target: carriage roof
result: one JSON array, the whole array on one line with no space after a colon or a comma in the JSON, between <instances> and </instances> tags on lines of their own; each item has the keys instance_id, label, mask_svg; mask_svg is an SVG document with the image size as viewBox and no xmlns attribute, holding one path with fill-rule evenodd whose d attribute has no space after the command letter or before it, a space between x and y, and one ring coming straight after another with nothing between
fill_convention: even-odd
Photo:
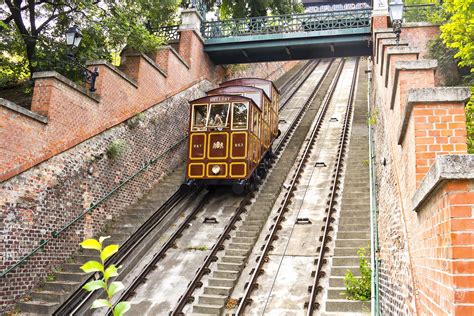
<instances>
[{"instance_id":1,"label":"carriage roof","mask_svg":"<svg viewBox=\"0 0 474 316\"><path fill-rule=\"evenodd\" d=\"M225 94L242 93L258 93L258 98L254 98L250 97L254 102L261 110L262 106L262 97L266 98L266 99L270 100L268 96L266 94L263 89L257 87L249 86L234 85L232 86L228 86L220 87L207 91L208 96L209 95Z\"/></svg>"},{"instance_id":2,"label":"carriage roof","mask_svg":"<svg viewBox=\"0 0 474 316\"><path fill-rule=\"evenodd\" d=\"M217 95L207 96L190 101L190 104L200 104L207 103L205 104L214 103L219 103L238 102L248 102L252 104L258 108L260 110L261 110L251 98L241 96L237 95L225 94L221 94Z\"/></svg>"},{"instance_id":3,"label":"carriage roof","mask_svg":"<svg viewBox=\"0 0 474 316\"><path fill-rule=\"evenodd\" d=\"M221 87L228 86L237 85L246 86L250 85L251 86L258 84L264 84L270 87L273 87L277 93L280 93L278 89L275 85L271 80L262 79L258 78L237 78L239 79L234 79L224 82L220 84ZM267 95L270 100L272 100L273 99L272 90L271 88L266 91L263 89L264 91Z\"/></svg>"}]
</instances>

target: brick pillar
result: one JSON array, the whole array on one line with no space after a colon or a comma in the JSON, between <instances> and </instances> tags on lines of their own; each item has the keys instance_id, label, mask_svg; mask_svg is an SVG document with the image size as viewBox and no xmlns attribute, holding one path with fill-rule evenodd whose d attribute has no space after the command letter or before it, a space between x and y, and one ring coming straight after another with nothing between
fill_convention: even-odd
<instances>
[{"instance_id":1,"label":"brick pillar","mask_svg":"<svg viewBox=\"0 0 474 316\"><path fill-rule=\"evenodd\" d=\"M418 187L420 182L428 171L431 165L437 156L449 154L467 154L467 137L466 127L465 104L469 98L469 91L464 88L425 88L419 89L409 90L407 98L407 104L400 130L399 139L400 146L405 141L414 141L415 149L415 154L416 186ZM412 116L414 129L413 134L415 138L404 140L407 127L410 120L410 116Z\"/></svg>"},{"instance_id":2,"label":"brick pillar","mask_svg":"<svg viewBox=\"0 0 474 316\"><path fill-rule=\"evenodd\" d=\"M35 79L35 74L32 76L35 80L31 107L31 111L46 117L49 115L49 110L51 102L52 91L54 88L54 78L47 78Z\"/></svg>"},{"instance_id":3,"label":"brick pillar","mask_svg":"<svg viewBox=\"0 0 474 316\"><path fill-rule=\"evenodd\" d=\"M388 24L389 18L387 15L381 15L379 16L373 16L372 19L372 28L373 30L380 29L388 28L389 22Z\"/></svg>"},{"instance_id":4,"label":"brick pillar","mask_svg":"<svg viewBox=\"0 0 474 316\"><path fill-rule=\"evenodd\" d=\"M168 72L168 64L170 51L170 47L159 48L155 53L154 60L156 64L157 64L163 69Z\"/></svg>"},{"instance_id":5,"label":"brick pillar","mask_svg":"<svg viewBox=\"0 0 474 316\"><path fill-rule=\"evenodd\" d=\"M386 49L385 58L384 64L382 64L382 72L381 74L385 76L385 87L388 87L389 77L393 80L394 72L395 65L397 61L412 61L417 60L419 55L419 51L417 48L406 46L400 46L396 47L390 47Z\"/></svg>"},{"instance_id":6,"label":"brick pillar","mask_svg":"<svg viewBox=\"0 0 474 316\"><path fill-rule=\"evenodd\" d=\"M182 22L179 29L180 37L178 48L178 52L183 59L191 66L192 64L192 60L193 50L198 49L203 49L203 41L201 35L201 27L203 18L196 9L191 9L187 10L183 10L181 14Z\"/></svg>"},{"instance_id":7,"label":"brick pillar","mask_svg":"<svg viewBox=\"0 0 474 316\"><path fill-rule=\"evenodd\" d=\"M396 103L400 104L399 105L400 114L404 112L406 104L406 97L409 89L414 87L419 88L431 88L435 86L434 82L435 80L435 71L437 67L437 60L416 60L414 61L399 61L395 63L395 70L392 89L391 108L393 110ZM397 93L399 97L395 101Z\"/></svg>"}]
</instances>

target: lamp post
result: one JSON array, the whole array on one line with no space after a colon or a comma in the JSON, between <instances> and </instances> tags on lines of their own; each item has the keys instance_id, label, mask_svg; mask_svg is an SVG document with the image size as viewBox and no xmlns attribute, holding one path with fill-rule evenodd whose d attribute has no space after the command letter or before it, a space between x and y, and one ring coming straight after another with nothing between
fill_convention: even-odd
<instances>
[{"instance_id":1,"label":"lamp post","mask_svg":"<svg viewBox=\"0 0 474 316\"><path fill-rule=\"evenodd\" d=\"M402 0L393 0L393 1L389 3L389 13L393 29L393 31L396 35L397 46L398 46L401 32L403 15L404 5Z\"/></svg>"},{"instance_id":2,"label":"lamp post","mask_svg":"<svg viewBox=\"0 0 474 316\"><path fill-rule=\"evenodd\" d=\"M66 44L69 50L67 54L68 58L69 58L70 62L77 66L81 69L87 83L91 84L89 90L92 94L95 90L96 92L95 85L96 79L99 75L98 68L96 67L93 72L87 68L83 65L79 63L75 55L78 48L82 39L82 34L77 26L73 26L68 29L65 34L66 38Z\"/></svg>"}]
</instances>

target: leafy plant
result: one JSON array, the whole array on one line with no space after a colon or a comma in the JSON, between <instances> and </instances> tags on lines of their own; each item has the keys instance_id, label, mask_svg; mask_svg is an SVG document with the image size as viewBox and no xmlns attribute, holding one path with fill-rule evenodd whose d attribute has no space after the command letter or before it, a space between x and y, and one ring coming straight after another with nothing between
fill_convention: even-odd
<instances>
[{"instance_id":1,"label":"leafy plant","mask_svg":"<svg viewBox=\"0 0 474 316\"><path fill-rule=\"evenodd\" d=\"M127 120L126 124L131 128L133 128L137 127L140 123L141 122L145 119L145 115L142 111L141 113L138 113L131 118Z\"/></svg>"},{"instance_id":2,"label":"leafy plant","mask_svg":"<svg viewBox=\"0 0 474 316\"><path fill-rule=\"evenodd\" d=\"M57 277L55 273L51 273L46 276L46 281L50 282L55 281L56 281Z\"/></svg>"},{"instance_id":3,"label":"leafy plant","mask_svg":"<svg viewBox=\"0 0 474 316\"><path fill-rule=\"evenodd\" d=\"M379 112L375 111L374 112L373 111L367 121L370 126L371 124L371 126L376 124L377 122L377 117L378 113Z\"/></svg>"},{"instance_id":4,"label":"leafy plant","mask_svg":"<svg viewBox=\"0 0 474 316\"><path fill-rule=\"evenodd\" d=\"M126 148L126 143L123 139L118 139L113 141L108 145L106 150L106 154L109 159L115 159L121 156L124 152Z\"/></svg>"},{"instance_id":5,"label":"leafy plant","mask_svg":"<svg viewBox=\"0 0 474 316\"><path fill-rule=\"evenodd\" d=\"M112 303L112 299L115 294L124 289L124 285L120 282L116 281L109 283L110 279L118 275L118 269L113 263L106 268L105 267L105 261L119 250L119 245L113 244L103 247L103 242L109 237L100 237L99 240L91 239L87 239L80 244L82 248L98 250L101 262L91 260L80 267L86 273L94 273L98 272L102 274L102 279L95 280L89 282L82 288L91 293L92 292L102 288L107 294L107 299L96 299L92 304L91 309L106 307L112 310L114 316L120 316L124 314L129 310L131 306L129 302L120 302L114 307Z\"/></svg>"},{"instance_id":6,"label":"leafy plant","mask_svg":"<svg viewBox=\"0 0 474 316\"><path fill-rule=\"evenodd\" d=\"M351 270L348 270L344 277L344 282L346 289L345 295L347 299L352 300L370 300L371 296L371 269L369 265L368 260L369 248L361 247L357 252L359 259L359 268L361 276L356 278Z\"/></svg>"}]
</instances>

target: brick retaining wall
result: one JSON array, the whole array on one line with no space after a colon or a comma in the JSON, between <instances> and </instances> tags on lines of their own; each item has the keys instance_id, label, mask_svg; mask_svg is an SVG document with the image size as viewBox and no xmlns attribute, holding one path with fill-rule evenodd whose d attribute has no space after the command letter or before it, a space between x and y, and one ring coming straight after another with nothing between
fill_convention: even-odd
<instances>
[{"instance_id":1,"label":"brick retaining wall","mask_svg":"<svg viewBox=\"0 0 474 316\"><path fill-rule=\"evenodd\" d=\"M200 97L220 81L236 75L213 65L202 51L202 42L193 31L182 31L178 51L165 46L152 59L144 55L129 53L123 56L124 63L119 69L104 62L90 62L91 67L99 67L100 75L97 82L97 92L92 96L83 88L54 72L36 74L32 111L25 110L4 100L0 104L0 120L3 124L0 133L0 179L1 183L0 208L0 232L3 239L0 245L0 271L4 270L38 245L41 239L50 239L52 231L59 229L116 186L121 180L135 172L144 161L154 158L187 135L189 110L188 100ZM0 312L6 310L74 252L82 240L99 232L108 220L119 215L130 205L150 189L162 176L186 158L186 142L184 141L116 194L68 230L61 237L47 245L43 251L35 255L22 266L0 280ZM275 79L296 64L296 62L261 63L240 72L238 76L252 76ZM125 153L117 159L108 159L104 153L113 140L121 140L125 145ZM132 124L129 119L143 111L139 125Z\"/></svg>"},{"instance_id":2,"label":"brick retaining wall","mask_svg":"<svg viewBox=\"0 0 474 316\"><path fill-rule=\"evenodd\" d=\"M373 97L372 114L377 117L375 132L377 161L376 168L377 180L380 273L380 309L382 315L423 315L427 314L446 315L464 315L474 313L474 292L469 282L474 276L473 253L474 235L472 231L474 196L473 190L474 176L462 170L474 164L474 156L467 155L464 105L470 95L467 88L436 88L436 60L426 60L426 43L439 33L430 25L414 25L402 30L401 42L409 42L408 46L380 48L386 40L375 40L373 74L372 93ZM457 166L455 171L436 177L440 165ZM385 30L374 30L374 39L381 35ZM448 164L441 165L446 157L451 157Z\"/></svg>"}]
</instances>

